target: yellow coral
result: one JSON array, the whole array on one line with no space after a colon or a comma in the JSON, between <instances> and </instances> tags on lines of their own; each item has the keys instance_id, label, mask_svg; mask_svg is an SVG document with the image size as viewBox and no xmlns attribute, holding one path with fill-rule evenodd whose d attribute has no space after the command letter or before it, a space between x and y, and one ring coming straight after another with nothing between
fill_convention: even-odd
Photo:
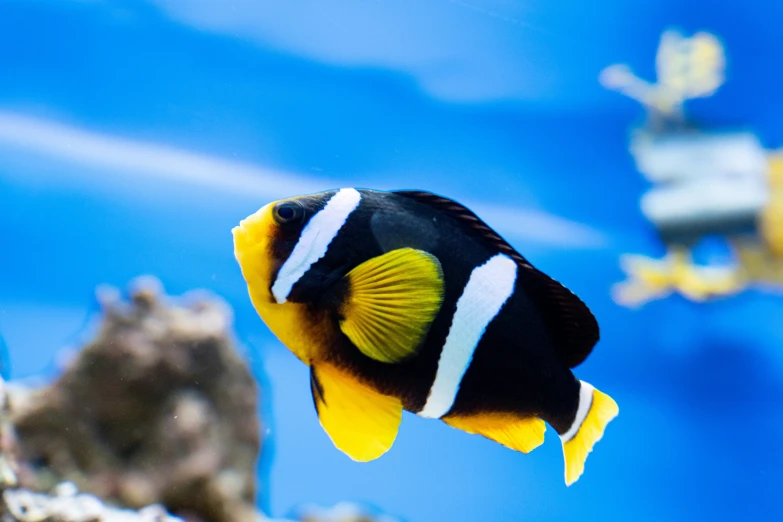
<instances>
[{"instance_id":1,"label":"yellow coral","mask_svg":"<svg viewBox=\"0 0 783 522\"><path fill-rule=\"evenodd\" d=\"M687 249L672 249L664 259L657 260L641 256L626 256L622 262L624 269L629 276L628 280L615 286L613 293L615 301L626 306L637 306L649 301L677 292L694 301L703 301L709 298L728 295L738 292L745 285L741 272L733 267L707 267L694 265Z\"/></svg>"}]
</instances>

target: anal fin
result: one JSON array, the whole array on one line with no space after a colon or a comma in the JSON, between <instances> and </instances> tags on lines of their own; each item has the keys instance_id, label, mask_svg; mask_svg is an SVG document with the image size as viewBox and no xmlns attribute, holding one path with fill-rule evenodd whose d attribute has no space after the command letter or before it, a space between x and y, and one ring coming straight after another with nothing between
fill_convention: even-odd
<instances>
[{"instance_id":1,"label":"anal fin","mask_svg":"<svg viewBox=\"0 0 783 522\"><path fill-rule=\"evenodd\" d=\"M533 416L521 417L513 413L486 412L467 416L459 415L452 415L442 418L444 422L453 427L472 434L478 434L516 451L528 453L543 443L546 426L543 420Z\"/></svg>"},{"instance_id":2,"label":"anal fin","mask_svg":"<svg viewBox=\"0 0 783 522\"><path fill-rule=\"evenodd\" d=\"M322 426L336 447L356 461L364 462L376 459L390 449L396 438L402 415L402 403L398 398L382 394L360 382L352 375L331 365L320 365L316 367L311 365L311 387L316 408Z\"/></svg>"}]
</instances>

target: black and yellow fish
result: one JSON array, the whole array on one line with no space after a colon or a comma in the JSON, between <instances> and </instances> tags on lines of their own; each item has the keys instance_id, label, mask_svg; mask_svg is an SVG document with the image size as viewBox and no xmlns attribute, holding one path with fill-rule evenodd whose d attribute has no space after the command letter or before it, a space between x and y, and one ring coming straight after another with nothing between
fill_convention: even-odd
<instances>
[{"instance_id":1,"label":"black and yellow fish","mask_svg":"<svg viewBox=\"0 0 783 522\"><path fill-rule=\"evenodd\" d=\"M566 484L571 485L583 472L585 459L619 409L612 398L573 376L571 369L587 358L598 338L598 326L591 312L574 294L538 270L467 208L451 200L423 191L386 192L348 188L276 201L265 206L233 228L235 252L254 306L269 328L297 357L310 367L310 384L319 420L336 447L358 462L376 459L390 449L395 440L403 410L439 420L469 433L479 434L525 454L543 443L546 422L558 432L563 443Z\"/></svg>"}]
</instances>

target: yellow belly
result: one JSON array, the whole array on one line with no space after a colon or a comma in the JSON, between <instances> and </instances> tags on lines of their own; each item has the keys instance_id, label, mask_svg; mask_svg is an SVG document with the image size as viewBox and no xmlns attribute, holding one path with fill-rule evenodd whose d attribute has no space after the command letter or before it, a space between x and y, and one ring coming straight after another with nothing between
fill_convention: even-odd
<instances>
[{"instance_id":1,"label":"yellow belly","mask_svg":"<svg viewBox=\"0 0 783 522\"><path fill-rule=\"evenodd\" d=\"M324 318L313 317L303 304L289 302L278 304L272 301L271 296L267 290L257 292L250 286L249 291L252 303L261 318L278 339L298 358L308 365L319 358L329 350L328 344L333 326Z\"/></svg>"}]
</instances>

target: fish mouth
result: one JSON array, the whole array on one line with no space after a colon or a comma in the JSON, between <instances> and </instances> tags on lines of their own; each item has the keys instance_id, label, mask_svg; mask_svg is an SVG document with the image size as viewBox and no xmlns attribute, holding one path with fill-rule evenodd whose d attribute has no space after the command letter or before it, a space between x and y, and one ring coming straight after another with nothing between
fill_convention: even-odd
<instances>
[{"instance_id":1,"label":"fish mouth","mask_svg":"<svg viewBox=\"0 0 783 522\"><path fill-rule=\"evenodd\" d=\"M245 254L258 249L265 241L268 229L268 223L264 218L267 214L267 207L263 207L256 212L241 220L238 225L232 228L232 233L234 245L234 252L236 260L241 264Z\"/></svg>"},{"instance_id":2,"label":"fish mouth","mask_svg":"<svg viewBox=\"0 0 783 522\"><path fill-rule=\"evenodd\" d=\"M266 250L270 240L270 222L268 209L262 209L242 220L231 229L234 247L234 256L244 279L250 289L255 291L264 293L263 289L268 289L271 268Z\"/></svg>"},{"instance_id":3,"label":"fish mouth","mask_svg":"<svg viewBox=\"0 0 783 522\"><path fill-rule=\"evenodd\" d=\"M241 259L243 252L249 244L249 233L246 227L246 221L243 220L236 226L231 229L234 245L234 254L237 261L241 263Z\"/></svg>"}]
</instances>

